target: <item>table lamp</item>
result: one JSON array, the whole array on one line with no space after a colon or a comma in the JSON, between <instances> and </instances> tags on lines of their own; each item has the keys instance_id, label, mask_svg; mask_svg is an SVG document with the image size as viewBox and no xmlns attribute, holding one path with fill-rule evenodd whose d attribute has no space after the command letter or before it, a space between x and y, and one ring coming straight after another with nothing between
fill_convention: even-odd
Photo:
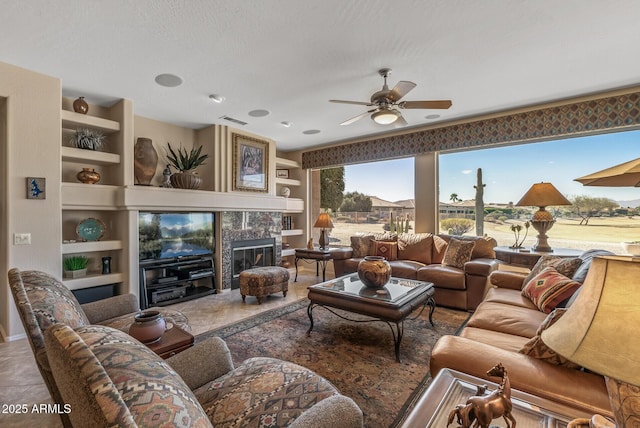
<instances>
[{"instance_id":1,"label":"table lamp","mask_svg":"<svg viewBox=\"0 0 640 428\"><path fill-rule=\"evenodd\" d=\"M553 325L542 333L542 341L557 353L578 364L605 377L609 398L618 428L638 426L640 422L640 343L637 334L637 327L640 323L640 260L636 258L616 256L594 258L584 284L577 298L564 315Z\"/></svg>"},{"instance_id":2,"label":"table lamp","mask_svg":"<svg viewBox=\"0 0 640 428\"><path fill-rule=\"evenodd\" d=\"M320 213L313 227L321 228L321 233L319 239L319 245L320 249L327 249L329 242L326 233L325 229L332 229L334 226L328 213Z\"/></svg>"},{"instance_id":3,"label":"table lamp","mask_svg":"<svg viewBox=\"0 0 640 428\"><path fill-rule=\"evenodd\" d=\"M541 182L535 184L530 188L516 205L519 206L538 206L539 210L534 213L530 224L538 231L537 242L532 248L534 251L549 252L553 251L548 242L546 232L551 229L555 221L551 213L544 209L548 206L571 205L573 204L568 200L550 183Z\"/></svg>"}]
</instances>

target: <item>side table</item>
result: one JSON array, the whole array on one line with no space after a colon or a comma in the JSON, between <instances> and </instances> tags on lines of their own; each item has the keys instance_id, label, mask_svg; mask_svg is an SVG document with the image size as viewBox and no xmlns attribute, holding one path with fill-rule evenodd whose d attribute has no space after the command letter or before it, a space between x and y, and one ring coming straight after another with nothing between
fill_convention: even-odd
<instances>
[{"instance_id":1,"label":"side table","mask_svg":"<svg viewBox=\"0 0 640 428\"><path fill-rule=\"evenodd\" d=\"M330 248L321 249L319 248L309 249L303 248L295 249L295 264L296 274L294 280L296 283L298 274L298 261L301 260L316 263L316 276L319 276L319 268L322 267L322 282L325 282L325 278L326 266L329 260L331 259Z\"/></svg>"},{"instance_id":2,"label":"side table","mask_svg":"<svg viewBox=\"0 0 640 428\"><path fill-rule=\"evenodd\" d=\"M443 368L436 376L427 389L418 399L414 407L402 423L402 428L446 427L450 413L458 404L465 404L470 396L477 395L477 386L487 385L486 395L498 388L498 384L463 373ZM516 420L518 427L566 427L569 422L576 418L589 418L593 416L582 410L573 408L517 390L511 389L512 414ZM493 421L495 425L504 426L504 420L500 418Z\"/></svg>"},{"instance_id":3,"label":"side table","mask_svg":"<svg viewBox=\"0 0 640 428\"><path fill-rule=\"evenodd\" d=\"M148 347L162 358L165 359L185 350L194 345L194 336L191 334L174 325L174 326L165 332L159 341L147 345Z\"/></svg>"},{"instance_id":4,"label":"side table","mask_svg":"<svg viewBox=\"0 0 640 428\"><path fill-rule=\"evenodd\" d=\"M553 251L547 252L534 251L528 248L515 249L507 246L498 246L493 249L496 254L496 259L511 265L531 269L543 255L550 255L558 257L577 257L581 255L583 251L579 250L564 248L553 248Z\"/></svg>"}]
</instances>

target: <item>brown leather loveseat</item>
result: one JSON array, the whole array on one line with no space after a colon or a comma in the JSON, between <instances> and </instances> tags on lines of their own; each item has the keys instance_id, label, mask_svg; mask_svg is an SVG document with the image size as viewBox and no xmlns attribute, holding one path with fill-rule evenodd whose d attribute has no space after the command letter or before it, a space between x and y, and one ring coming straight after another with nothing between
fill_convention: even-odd
<instances>
[{"instance_id":1,"label":"brown leather loveseat","mask_svg":"<svg viewBox=\"0 0 640 428\"><path fill-rule=\"evenodd\" d=\"M487 237L436 235L430 233L400 234L380 233L382 234L360 234L351 237L351 247L333 250L331 256L333 260L336 277L356 272L359 263L365 255L380 255L380 248L375 250L376 243L397 243L392 251L385 247L390 254L384 254L392 268L392 276L397 277L432 282L435 288L435 300L438 305L473 311L482 300L486 287L488 275L498 267L493 249L497 244L495 239ZM452 240L465 243L473 247L470 257L459 259L452 263L443 263Z\"/></svg>"},{"instance_id":2,"label":"brown leather loveseat","mask_svg":"<svg viewBox=\"0 0 640 428\"><path fill-rule=\"evenodd\" d=\"M485 372L499 361L508 369L510 382L513 388L593 413L598 413L608 416L612 415L605 383L602 376L584 370L567 360L563 360L541 342L539 329L543 323L550 325L549 319L553 318L553 311L549 316L521 292L528 278L523 274L499 270L491 273L490 280L493 287L489 289L484 299L458 336L443 336L438 340L433 349L430 361L431 376L435 376L442 368L448 368L493 381ZM593 257L613 254L603 250L588 250L580 256L581 262L570 278L581 284L585 281ZM571 297L567 302L558 306L569 307L575 297ZM551 260L553 256L544 256L544 260Z\"/></svg>"}]
</instances>

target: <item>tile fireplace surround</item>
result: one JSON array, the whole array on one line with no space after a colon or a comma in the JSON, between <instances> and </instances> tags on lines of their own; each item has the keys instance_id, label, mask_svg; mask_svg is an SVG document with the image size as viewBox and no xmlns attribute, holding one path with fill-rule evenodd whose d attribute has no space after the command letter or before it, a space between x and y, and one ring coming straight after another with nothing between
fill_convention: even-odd
<instances>
[{"instance_id":1,"label":"tile fireplace surround","mask_svg":"<svg viewBox=\"0 0 640 428\"><path fill-rule=\"evenodd\" d=\"M282 257L282 212L252 211L226 211L218 214L221 226L221 238L218 242L217 248L220 250L221 258L221 269L222 289L231 289L232 265L231 267L232 255L231 243L235 241L264 239L267 238L275 238L275 264L280 265Z\"/></svg>"}]
</instances>

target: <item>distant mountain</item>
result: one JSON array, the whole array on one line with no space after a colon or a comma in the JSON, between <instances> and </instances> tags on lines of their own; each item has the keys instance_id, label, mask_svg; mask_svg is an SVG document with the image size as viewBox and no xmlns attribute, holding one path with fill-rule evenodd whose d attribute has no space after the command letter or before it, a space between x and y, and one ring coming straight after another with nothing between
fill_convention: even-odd
<instances>
[{"instance_id":1,"label":"distant mountain","mask_svg":"<svg viewBox=\"0 0 640 428\"><path fill-rule=\"evenodd\" d=\"M620 201L616 201L620 206L626 208L626 207L635 208L639 206L640 206L640 199L636 199L634 200Z\"/></svg>"}]
</instances>

